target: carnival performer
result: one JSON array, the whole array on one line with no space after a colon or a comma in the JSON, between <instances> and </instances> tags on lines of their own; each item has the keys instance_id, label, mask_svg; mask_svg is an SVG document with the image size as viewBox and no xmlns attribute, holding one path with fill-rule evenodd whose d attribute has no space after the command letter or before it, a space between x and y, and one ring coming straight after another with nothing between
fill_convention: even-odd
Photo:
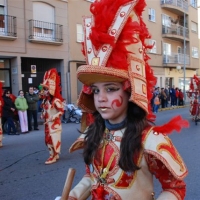
<instances>
[{"instance_id":1,"label":"carnival performer","mask_svg":"<svg viewBox=\"0 0 200 200\"><path fill-rule=\"evenodd\" d=\"M152 112L150 105L150 101L153 87L156 83L156 79L153 74L153 71L148 64L146 52L148 42L145 40L150 38L149 33L142 19L141 14L144 8L145 4L144 0L116 0L114 1L103 0L92 3L90 9L93 15L93 19L89 17L84 19L85 40L83 52L86 58L87 64L78 68L77 74L78 78L84 85L83 89L79 97L78 106L85 111L89 113L93 113L94 121L70 148L71 153L77 149L83 148L83 156L86 166L86 174L78 184L70 191L68 200L87 199L91 194L92 200L103 200L107 199L118 200L152 200L154 195L153 182L153 174L158 179L162 186L163 191L158 196L158 200L164 199L171 200L179 200L184 199L186 192L186 186L184 179L188 172L184 162L169 138L167 134L171 133L174 129L180 131L181 127L188 127L188 122L179 116L176 117L167 124L159 127L152 126L150 121L155 120L155 116Z\"/></svg>"},{"instance_id":2,"label":"carnival performer","mask_svg":"<svg viewBox=\"0 0 200 200\"><path fill-rule=\"evenodd\" d=\"M200 79L196 76L194 75L193 79L192 77L191 79L189 92L188 90L187 95L190 99L190 113L192 117L193 120L198 119L200 119L200 104L199 106L200 102Z\"/></svg>"},{"instance_id":3,"label":"carnival performer","mask_svg":"<svg viewBox=\"0 0 200 200\"><path fill-rule=\"evenodd\" d=\"M42 91L43 101L41 105L41 106L43 110L41 116L41 118L45 120L45 142L49 150L50 156L45 163L46 164L50 164L54 163L59 159L59 155L61 146L61 135L62 129L61 120L60 118L63 114L63 110L62 97L60 93L61 89L60 88L60 78L57 73L56 69L50 69L50 70L46 72L43 79L43 83L41 84L43 88Z\"/></svg>"},{"instance_id":4,"label":"carnival performer","mask_svg":"<svg viewBox=\"0 0 200 200\"><path fill-rule=\"evenodd\" d=\"M2 97L3 93L2 88L2 82L0 82L0 147L2 147L3 146L2 141L3 137L2 122L2 113L3 101Z\"/></svg>"}]
</instances>

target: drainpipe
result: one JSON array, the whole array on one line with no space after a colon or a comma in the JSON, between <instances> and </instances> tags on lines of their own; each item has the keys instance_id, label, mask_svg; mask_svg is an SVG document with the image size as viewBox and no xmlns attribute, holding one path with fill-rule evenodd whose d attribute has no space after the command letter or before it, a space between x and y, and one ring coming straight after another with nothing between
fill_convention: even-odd
<instances>
[{"instance_id":1,"label":"drainpipe","mask_svg":"<svg viewBox=\"0 0 200 200\"><path fill-rule=\"evenodd\" d=\"M70 64L74 62L77 63L86 64L86 62L85 61L75 60L70 60L68 61L68 65L67 80L67 103L70 104L71 102L71 86L70 81L71 83L70 76Z\"/></svg>"}]
</instances>

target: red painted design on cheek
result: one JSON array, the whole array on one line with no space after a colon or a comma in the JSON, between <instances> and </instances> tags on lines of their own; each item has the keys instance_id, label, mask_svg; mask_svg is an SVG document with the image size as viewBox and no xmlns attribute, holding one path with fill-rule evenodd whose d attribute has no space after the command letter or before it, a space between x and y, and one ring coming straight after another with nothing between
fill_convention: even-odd
<instances>
[{"instance_id":1,"label":"red painted design on cheek","mask_svg":"<svg viewBox=\"0 0 200 200\"><path fill-rule=\"evenodd\" d=\"M123 101L122 97L120 96L121 101L120 103L119 99L117 99L113 100L111 106L112 104L112 108L114 104L118 107L120 107L122 105Z\"/></svg>"}]
</instances>

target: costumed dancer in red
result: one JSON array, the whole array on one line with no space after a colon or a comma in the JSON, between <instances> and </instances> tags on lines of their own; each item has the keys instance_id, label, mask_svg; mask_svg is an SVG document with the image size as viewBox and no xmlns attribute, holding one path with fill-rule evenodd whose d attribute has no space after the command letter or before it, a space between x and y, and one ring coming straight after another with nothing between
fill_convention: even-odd
<instances>
[{"instance_id":1,"label":"costumed dancer in red","mask_svg":"<svg viewBox=\"0 0 200 200\"><path fill-rule=\"evenodd\" d=\"M2 141L3 137L2 122L2 113L3 101L2 97L3 93L2 88L2 82L0 82L0 147L2 147L3 146Z\"/></svg>"},{"instance_id":2,"label":"costumed dancer in red","mask_svg":"<svg viewBox=\"0 0 200 200\"><path fill-rule=\"evenodd\" d=\"M193 121L197 115L199 119L200 117L200 107L198 110L198 108L200 101L200 79L196 76L194 75L193 79L192 77L191 79L189 92L188 90L187 94L190 99L190 113L192 117Z\"/></svg>"},{"instance_id":3,"label":"costumed dancer in red","mask_svg":"<svg viewBox=\"0 0 200 200\"><path fill-rule=\"evenodd\" d=\"M63 110L62 97L60 93L61 90L60 85L60 78L57 73L56 69L52 69L48 71L47 71L44 76L42 86L43 87L42 92L43 101L41 105L43 111L40 118L45 119L45 142L49 150L50 156L45 163L46 164L50 164L54 163L59 159L59 155L61 146L61 138L62 126L60 117L63 115Z\"/></svg>"},{"instance_id":4,"label":"costumed dancer in red","mask_svg":"<svg viewBox=\"0 0 200 200\"><path fill-rule=\"evenodd\" d=\"M150 37L149 33L142 19L141 14L145 6L144 0L102 0L93 2L90 9L94 16L84 18L84 22L85 40L83 52L86 58L87 65L79 67L77 73L78 78L84 85L78 101L78 106L86 112L93 114L94 121L77 140L70 148L71 152L83 148L83 156L86 166L86 174L82 179L70 192L68 200L72 200L87 199L90 195L92 200L103 200L107 199L118 200L154 200L153 175L158 179L162 186L162 192L156 195L158 200L180 200L184 199L186 192L186 185L184 181L188 171L181 157L167 135L174 130L180 131L181 127L188 127L188 122L179 116L171 120L168 124L158 127L153 126L150 121L155 120L155 116L151 110L151 102L153 86L156 85L156 79L153 74L153 71L148 64L148 57L146 53L148 41Z\"/></svg>"}]
</instances>

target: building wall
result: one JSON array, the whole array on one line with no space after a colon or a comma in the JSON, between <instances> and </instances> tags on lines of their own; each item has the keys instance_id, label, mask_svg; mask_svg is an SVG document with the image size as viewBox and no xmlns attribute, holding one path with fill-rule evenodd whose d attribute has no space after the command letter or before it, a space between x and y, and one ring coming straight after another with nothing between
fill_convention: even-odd
<instances>
[{"instance_id":1,"label":"building wall","mask_svg":"<svg viewBox=\"0 0 200 200\"><path fill-rule=\"evenodd\" d=\"M181 68L180 70L176 70L179 64L173 63L163 64L163 43L167 43L171 44L171 53L177 53L178 46L182 47L183 52L184 50L184 37L176 37L173 35L164 36L162 33L162 14L165 14L171 17L171 19L177 19L177 16L182 15L183 17L183 10L179 9L174 10L169 7L162 8L160 1L150 1L146 0L147 6L143 14L143 18L148 28L150 33L153 40L156 40L156 45L157 53L149 53L150 58L149 63L152 67L154 69L154 73L157 78L157 86L164 87L166 82L169 78L172 80L171 83L178 87L180 84L180 80L184 75L184 63L180 64ZM199 68L199 58L192 58L192 47L197 46L198 34L192 31L191 30L191 21L198 23L198 13L196 8L189 6L189 10L186 13L188 20L189 38L185 39L186 53L189 57L189 64L185 64L185 77L186 79L193 76ZM156 18L155 22L150 21L148 17L149 14L148 9L153 8L156 14ZM178 20L178 25L180 22Z\"/></svg>"},{"instance_id":2,"label":"building wall","mask_svg":"<svg viewBox=\"0 0 200 200\"><path fill-rule=\"evenodd\" d=\"M76 103L82 84L77 80L76 73L77 67L85 63L85 59L81 52L82 46L80 42L77 42L77 35L76 24L82 24L82 16L91 16L89 9L91 2L86 0L70 0L66 1L60 0L47 0L41 1L49 4L55 8L55 23L63 25L63 43L60 45L56 45L40 43L34 43L29 41L29 20L33 18L33 4L34 0L7 0L8 9L6 14L18 17L17 18L17 37L14 41L0 39L0 58L11 58L11 63L11 81L13 93L17 94L18 90L22 88L21 61L22 58L54 59L59 59L60 68L62 84L62 91L63 97L67 99L68 103ZM175 19L179 14L168 9L163 9L161 6L160 1L152 1L146 0L147 6L143 14L143 18L153 39L156 40L156 47L157 51L155 54L149 53L150 58L149 63L152 67L157 78L157 86L165 87L166 80L171 79L171 83L178 86L180 80L183 76L183 64L181 70L177 70L177 64L165 65L163 63L163 42L170 43L172 47L172 52L177 52L177 46L183 46L183 38L175 38L163 37L162 32L162 14L166 14ZM186 42L186 54L190 56L190 61L189 65L186 65L185 76L186 78L191 77L194 75L199 67L199 59L193 58L191 56L191 47L197 44L198 38L197 34L191 31L191 21L197 22L197 9L193 8L189 5L189 11L187 12L189 24L189 38ZM148 16L148 8L152 8L156 10L156 21L154 22L149 21Z\"/></svg>"},{"instance_id":3,"label":"building wall","mask_svg":"<svg viewBox=\"0 0 200 200\"><path fill-rule=\"evenodd\" d=\"M69 48L70 54L68 66L68 71L70 72L69 76L68 83L71 87L68 97L68 101L76 104L78 96L80 93L81 84L77 79L76 75L76 71L79 65L84 64L85 60L81 50L82 46L80 42L77 42L77 31L76 27L77 23L82 25L84 16L91 16L89 9L91 2L83 0L83 1L78 0L78 1L69 0L68 4L69 28L70 26L69 33Z\"/></svg>"},{"instance_id":4,"label":"building wall","mask_svg":"<svg viewBox=\"0 0 200 200\"><path fill-rule=\"evenodd\" d=\"M53 58L62 60L60 70L61 74L62 86L62 93L65 98L67 94L67 81L66 77L67 71L67 65L69 57L69 52L68 45L69 47L68 38L68 23L67 2L55 0L48 0L42 2L49 4L55 8L55 23L63 25L63 44L59 45L40 43L33 43L29 41L29 20L33 19L33 2L35 1L29 0L18 0L14 1L10 0L7 0L7 11L8 15L17 16L17 37L14 41L4 40L0 39L0 54L1 58L6 57L11 59L11 73L12 69L17 68L17 73L11 75L11 81L14 94L17 94L18 90L22 88L21 65L21 58L23 57L49 59ZM31 68L28 65L27 68Z\"/></svg>"}]
</instances>

